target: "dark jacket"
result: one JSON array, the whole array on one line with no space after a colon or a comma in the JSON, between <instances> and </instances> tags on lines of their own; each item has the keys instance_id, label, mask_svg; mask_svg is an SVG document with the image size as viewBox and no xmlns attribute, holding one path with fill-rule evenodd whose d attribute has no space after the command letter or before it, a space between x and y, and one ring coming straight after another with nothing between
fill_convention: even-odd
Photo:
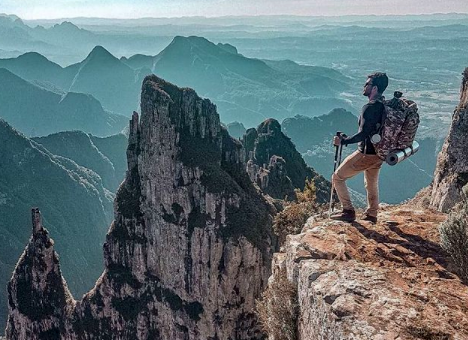
<instances>
[{"instance_id":1,"label":"dark jacket","mask_svg":"<svg viewBox=\"0 0 468 340\"><path fill-rule=\"evenodd\" d=\"M370 139L372 135L378 132L378 130L382 123L382 118L384 111L384 106L381 100L370 101L370 102L363 106L361 114L359 118L359 128L358 133L352 136L341 139L341 144L344 145L358 143L358 149L361 153L370 154L376 154L374 147Z\"/></svg>"}]
</instances>

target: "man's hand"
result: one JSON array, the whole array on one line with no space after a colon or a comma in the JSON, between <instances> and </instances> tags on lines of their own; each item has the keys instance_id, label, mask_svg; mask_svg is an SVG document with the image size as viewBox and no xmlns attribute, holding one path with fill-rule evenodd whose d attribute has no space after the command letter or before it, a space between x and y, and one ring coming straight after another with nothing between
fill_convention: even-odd
<instances>
[{"instance_id":1,"label":"man's hand","mask_svg":"<svg viewBox=\"0 0 468 340\"><path fill-rule=\"evenodd\" d=\"M341 138L337 136L334 136L333 143L334 146L339 146L341 143Z\"/></svg>"}]
</instances>

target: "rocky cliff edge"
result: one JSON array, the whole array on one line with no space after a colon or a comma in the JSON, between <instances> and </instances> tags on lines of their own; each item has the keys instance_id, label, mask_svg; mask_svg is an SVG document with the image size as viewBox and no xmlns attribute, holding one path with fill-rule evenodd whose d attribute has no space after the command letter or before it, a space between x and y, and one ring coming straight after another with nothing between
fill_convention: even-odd
<instances>
[{"instance_id":1,"label":"rocky cliff edge","mask_svg":"<svg viewBox=\"0 0 468 340\"><path fill-rule=\"evenodd\" d=\"M443 339L450 340L468 339L468 287L450 272L442 250L439 245L438 224L445 219L446 215L428 210L415 210L409 206L386 207L380 214L378 224L374 225L364 221L350 224L333 221L309 219L301 234L289 236L280 253L275 254L271 283L285 273L298 293L297 340L313 339L344 340L348 339L371 340Z\"/></svg>"}]
</instances>

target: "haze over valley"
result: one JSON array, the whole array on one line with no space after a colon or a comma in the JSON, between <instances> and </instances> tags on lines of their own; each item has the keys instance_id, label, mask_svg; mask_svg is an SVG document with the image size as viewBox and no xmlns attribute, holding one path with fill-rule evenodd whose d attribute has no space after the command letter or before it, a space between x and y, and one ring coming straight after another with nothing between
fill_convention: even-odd
<instances>
[{"instance_id":1,"label":"haze over valley","mask_svg":"<svg viewBox=\"0 0 468 340\"><path fill-rule=\"evenodd\" d=\"M460 67L466 60L466 48L468 17L464 15L442 15L405 16L292 17L288 16L268 17L257 17L137 19L132 20L79 18L69 19L23 21L11 16L1 18L0 57L16 57L25 52L34 51L63 66L82 62L95 46L102 46L117 58L139 55L156 56L172 42L175 36L196 36L203 37L214 43L231 44L244 57L273 60L291 60L299 64L330 68L341 73L350 83L348 88L334 89L340 91L339 98L348 102L357 113L365 99L360 95L362 85L367 74L376 70L386 70L391 80L387 96L391 96L393 90L401 90L410 98L417 100L426 128L444 137L449 123L450 115L457 100L459 84L461 77ZM326 113L314 109L314 105L305 103L306 109L287 112L290 116L305 111L310 116ZM201 60L206 68L206 57L198 56L199 50L189 56L190 61ZM231 109L220 107L220 114ZM203 95L210 95L208 91L201 91ZM292 74L291 65L286 69ZM226 124L232 121L223 120Z\"/></svg>"},{"instance_id":2,"label":"haze over valley","mask_svg":"<svg viewBox=\"0 0 468 340\"><path fill-rule=\"evenodd\" d=\"M416 138L420 141L431 140L423 166L415 157L417 171L413 177L422 182L409 190L397 191L397 195L384 196L384 200L394 203L410 197L430 179L436 155L445 137L458 96L461 75L460 68L466 61L466 42L468 38L468 16L460 14L412 16L390 16L296 17L292 16L260 17L108 19L84 18L37 20L23 20L13 15L0 17L0 68L5 68L0 84L5 84L0 103L3 118L26 135L41 136L60 131L77 129L92 134L106 136L124 129L127 117L138 108L140 85L144 75L154 73L178 85L190 87L216 104L223 124L238 122L246 128L255 127L267 118L274 118L282 122L298 115L311 118L326 114L339 107L357 116L366 99L361 93L366 75L376 70L386 71L390 77L390 84L385 95L391 98L394 90L401 90L406 97L417 102L422 122ZM285 129L309 164L328 177L333 150L328 140L336 126L325 132L320 141L312 137L310 129ZM34 110L19 96L27 90L51 98L33 102ZM349 134L355 131L352 120L341 116L336 121L349 122L340 128ZM35 114L33 119L25 117L38 109L48 114ZM354 188L360 188L360 178ZM55 118L61 113L63 118Z\"/></svg>"},{"instance_id":3,"label":"haze over valley","mask_svg":"<svg viewBox=\"0 0 468 340\"><path fill-rule=\"evenodd\" d=\"M361 93L368 74L381 70L389 75L390 84L385 94L389 100L397 90L418 104L421 121L416 139L422 147L416 155L394 167L383 165L380 181L381 202L397 204L409 199L432 182L437 159L452 121L453 112L459 103L462 72L468 61L468 14L456 14L365 16L243 16L121 19L79 17L75 18L24 20L15 15L0 14L0 242L5 245L0 252L0 287L5 287L30 234L29 208L40 206L47 227L58 242L57 249L63 254L61 260L70 291L78 298L90 289L103 269L101 254L107 229L116 215L111 204L119 191L124 203L132 207L136 195L120 185L127 175L128 187L140 188L140 184L127 169L140 156L134 145L144 145L151 158L156 155L149 125L156 121L146 121L148 132L143 143L137 136L138 114L153 101L166 105L158 91L143 87L158 83L168 91L175 111L168 111L168 121L185 132L200 129L203 136L209 116L217 152L228 150L236 167L242 158L263 175L270 174L271 183L279 181L282 191L259 179L258 186L275 199L292 198L307 178L315 181L318 198L322 204L328 198L334 153L331 141L337 130L353 135L358 129L357 118L367 99ZM262 213L269 216L267 205L241 177L237 178L228 166L217 159L204 170L213 178L221 176L241 193L242 200L255 199ZM189 167L211 157L204 144L194 136L192 140L171 141ZM185 223L178 205L166 212L163 202L157 208L166 224ZM349 181L353 197L360 205L365 204L363 177L359 176ZM8 302L4 288L0 293L0 336L6 322ZM189 88L197 92L196 103L207 116L197 117ZM188 118L175 122L174 115L181 113L193 114L193 127ZM166 185L164 172L155 176L149 167L148 173ZM195 221L206 220L209 214L198 211ZM285 168L290 173L288 181L282 181L280 176ZM158 137L163 149L170 133ZM355 144L344 149L343 157L355 150ZM193 308L184 300L181 310ZM116 241L123 231L114 229ZM123 235L134 240L142 235ZM248 152L236 154L241 146ZM270 160L272 149L278 157ZM140 103L143 93L148 102ZM164 149L169 160L171 149ZM183 187L183 175L177 185ZM130 222L122 217L123 225ZM212 108L205 99L215 104Z\"/></svg>"}]
</instances>

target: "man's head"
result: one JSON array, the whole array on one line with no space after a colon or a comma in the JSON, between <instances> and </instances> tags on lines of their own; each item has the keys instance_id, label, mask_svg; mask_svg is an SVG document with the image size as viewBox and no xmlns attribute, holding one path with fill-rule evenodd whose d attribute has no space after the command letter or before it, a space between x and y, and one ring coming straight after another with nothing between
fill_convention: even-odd
<instances>
[{"instance_id":1,"label":"man's head","mask_svg":"<svg viewBox=\"0 0 468 340\"><path fill-rule=\"evenodd\" d=\"M386 74L387 73L377 72L370 75L369 75L363 90L363 95L368 97L370 98L375 96L379 94L381 95L384 92L388 85L388 78Z\"/></svg>"}]
</instances>

